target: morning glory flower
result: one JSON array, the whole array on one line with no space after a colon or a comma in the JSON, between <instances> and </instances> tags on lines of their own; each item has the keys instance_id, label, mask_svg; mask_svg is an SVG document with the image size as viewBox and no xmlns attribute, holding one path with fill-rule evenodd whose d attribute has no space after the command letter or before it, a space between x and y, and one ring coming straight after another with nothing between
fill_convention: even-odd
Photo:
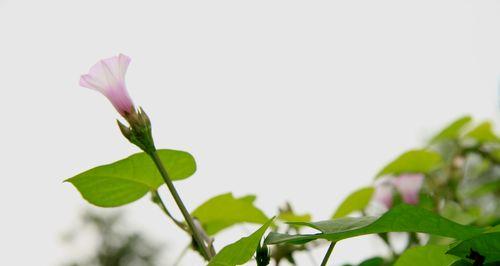
<instances>
[{"instance_id":1,"label":"morning glory flower","mask_svg":"<svg viewBox=\"0 0 500 266\"><path fill-rule=\"evenodd\" d=\"M392 181L396 189L400 194L404 202L408 204L414 204L412 205L418 204L419 200L419 196L420 190L423 184L424 178L423 174L405 174L397 177Z\"/></svg>"},{"instance_id":2,"label":"morning glory flower","mask_svg":"<svg viewBox=\"0 0 500 266\"><path fill-rule=\"evenodd\" d=\"M373 200L377 205L381 205L387 209L391 208L393 204L393 200L394 192L397 191L401 196L403 202L409 204L415 205L419 203L419 194L423 184L424 180L424 175L420 174L403 174L396 177L389 178L380 180L375 185L375 190Z\"/></svg>"},{"instance_id":3,"label":"morning glory flower","mask_svg":"<svg viewBox=\"0 0 500 266\"><path fill-rule=\"evenodd\" d=\"M374 202L381 205L387 209L391 208L393 204L393 191L394 189L392 183L388 180L381 180L381 182L378 182L375 186L375 190L374 194L373 199Z\"/></svg>"},{"instance_id":4,"label":"morning glory flower","mask_svg":"<svg viewBox=\"0 0 500 266\"><path fill-rule=\"evenodd\" d=\"M125 75L129 64L131 60L128 56L122 54L98 61L94 66L90 68L89 73L81 76L79 84L84 87L96 90L98 91L108 98L115 108L123 117L127 118L128 115L134 113L135 111L134 105L127 91L125 84Z\"/></svg>"}]
</instances>

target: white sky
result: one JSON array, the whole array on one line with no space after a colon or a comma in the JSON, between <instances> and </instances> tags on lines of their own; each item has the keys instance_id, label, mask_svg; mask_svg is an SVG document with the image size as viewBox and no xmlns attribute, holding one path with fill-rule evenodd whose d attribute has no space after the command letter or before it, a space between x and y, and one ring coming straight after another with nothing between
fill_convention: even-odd
<instances>
[{"instance_id":1,"label":"white sky","mask_svg":"<svg viewBox=\"0 0 500 266\"><path fill-rule=\"evenodd\" d=\"M159 1L91 0L81 1L53 0L0 0L0 99L4 112L0 134L1 179L0 200L0 245L2 265L54 265L64 259L88 251L88 245L78 250L64 249L59 238L60 233L72 227L80 210L88 205L69 184L62 184L62 180L94 166L117 160L137 151L121 137L114 120L118 115L101 95L78 86L78 77L99 59L122 52L133 58L126 81L136 104L144 107L153 120L158 147L188 150L196 157L199 168L195 176L177 186L190 209L214 195L232 190L237 196L252 193L259 195L257 203L270 217L284 200L290 200L299 212L311 212L317 220L326 219L349 192L370 182L374 174L386 162L406 149L415 147L444 123L466 113L491 120L497 116L497 83L500 71L500 2L491 0L347 1ZM169 256L175 257L188 241L174 226L166 222L159 211L145 199L126 207L130 223L169 245ZM358 261L379 249L372 238L366 237L343 242L334 250L334 265ZM217 241L219 247L242 236L241 229L225 232ZM188 256L184 265L197 265L196 256ZM300 257L300 265L309 265L306 257ZM319 249L316 254L319 258L325 252Z\"/></svg>"}]
</instances>

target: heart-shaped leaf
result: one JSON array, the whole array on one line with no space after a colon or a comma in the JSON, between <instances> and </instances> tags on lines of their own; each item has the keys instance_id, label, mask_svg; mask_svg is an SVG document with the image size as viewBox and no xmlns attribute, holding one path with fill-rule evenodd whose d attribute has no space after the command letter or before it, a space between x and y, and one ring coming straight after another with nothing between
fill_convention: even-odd
<instances>
[{"instance_id":1,"label":"heart-shaped leaf","mask_svg":"<svg viewBox=\"0 0 500 266\"><path fill-rule=\"evenodd\" d=\"M249 223L264 224L269 219L261 210L254 206L255 196L251 195L239 198L235 198L231 193L221 194L210 199L201 205L192 212L192 216L198 219L208 234L213 235L224 229L238 223Z\"/></svg>"},{"instance_id":2,"label":"heart-shaped leaf","mask_svg":"<svg viewBox=\"0 0 500 266\"><path fill-rule=\"evenodd\" d=\"M445 140L454 139L458 138L462 132L465 126L467 126L472 120L473 119L469 116L464 116L454 121L443 129L431 139L430 143L434 143Z\"/></svg>"},{"instance_id":3,"label":"heart-shaped leaf","mask_svg":"<svg viewBox=\"0 0 500 266\"><path fill-rule=\"evenodd\" d=\"M419 173L426 174L434 170L439 167L442 163L442 159L439 153L433 151L427 150L413 150L406 152L401 155L382 169L377 175L376 178L386 175L397 175L407 173Z\"/></svg>"},{"instance_id":4,"label":"heart-shaped leaf","mask_svg":"<svg viewBox=\"0 0 500 266\"><path fill-rule=\"evenodd\" d=\"M487 121L480 124L465 135L468 137L473 139L480 143L489 142L497 142L500 140L498 136L494 133L492 123Z\"/></svg>"},{"instance_id":5,"label":"heart-shaped leaf","mask_svg":"<svg viewBox=\"0 0 500 266\"><path fill-rule=\"evenodd\" d=\"M367 187L358 190L349 195L341 204L336 211L332 217L334 219L343 217L348 215L356 211L363 211L370 202L374 192L374 187Z\"/></svg>"},{"instance_id":6,"label":"heart-shaped leaf","mask_svg":"<svg viewBox=\"0 0 500 266\"><path fill-rule=\"evenodd\" d=\"M92 204L102 207L117 207L137 200L144 196L147 192L157 189L164 182L155 165L146 153L138 153L126 158L110 164L99 166L84 172L66 180L74 185L85 199ZM194 158L189 153L181 151L180 150L158 150L158 154L172 180L179 180L187 178L196 172L196 164Z\"/></svg>"}]
</instances>

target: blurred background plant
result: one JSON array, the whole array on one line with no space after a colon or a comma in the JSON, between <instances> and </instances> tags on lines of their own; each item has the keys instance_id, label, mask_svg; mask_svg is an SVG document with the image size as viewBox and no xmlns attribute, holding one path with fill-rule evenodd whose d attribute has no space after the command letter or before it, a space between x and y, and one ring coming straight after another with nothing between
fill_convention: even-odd
<instances>
[{"instance_id":1,"label":"blurred background plant","mask_svg":"<svg viewBox=\"0 0 500 266\"><path fill-rule=\"evenodd\" d=\"M294 254L322 246L329 243L323 240L313 242L296 240L309 235L300 235L300 227L306 225L323 231L342 232L342 226L349 228L353 223L362 222L363 216L374 216L378 217L402 204L408 204L437 213L441 216L459 224L480 228L489 228L487 232L496 232L500 223L500 139L494 131L492 123L488 121L474 123L472 117L466 116L453 121L432 137L423 147L405 152L388 164L376 175L373 185L362 188L350 194L331 216L334 221L311 223L311 215L295 215L289 206L281 210L278 219L292 224L285 223L274 231L283 233L288 240L274 242L279 243L273 247L272 257L277 265L284 260L294 264ZM375 266L392 265L424 265L431 261L440 265L500 265L500 250L493 252L487 251L496 248L500 242L500 234L493 233L487 241L483 239L473 244L484 243L482 250L466 241L459 241L453 238L413 232L400 233L396 228L393 232L377 234L388 248L388 256L383 254L353 265ZM469 247L459 252L453 248L461 245ZM431 223L429 227L440 225ZM345 217L360 218L351 220ZM295 243L302 241L306 244Z\"/></svg>"},{"instance_id":2,"label":"blurred background plant","mask_svg":"<svg viewBox=\"0 0 500 266\"><path fill-rule=\"evenodd\" d=\"M76 259L64 263L60 266L150 266L159 265L158 260L162 253L163 246L149 239L140 231L130 231L125 229L126 225L124 221L122 213L107 213L85 210L80 217L80 224L63 235L63 241L69 246L75 245L79 238L84 237L84 238L95 237L97 241L94 251L85 257Z\"/></svg>"}]
</instances>

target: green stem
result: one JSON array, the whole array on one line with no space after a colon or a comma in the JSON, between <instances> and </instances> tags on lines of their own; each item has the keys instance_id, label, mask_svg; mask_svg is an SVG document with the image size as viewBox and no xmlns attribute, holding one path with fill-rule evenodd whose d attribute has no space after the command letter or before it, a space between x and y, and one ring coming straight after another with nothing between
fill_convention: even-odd
<instances>
[{"instance_id":1,"label":"green stem","mask_svg":"<svg viewBox=\"0 0 500 266\"><path fill-rule=\"evenodd\" d=\"M310 260L312 264L313 265L317 265L317 263L310 249L306 247L305 248L305 249Z\"/></svg>"},{"instance_id":2,"label":"green stem","mask_svg":"<svg viewBox=\"0 0 500 266\"><path fill-rule=\"evenodd\" d=\"M330 256L331 256L332 253L335 245L337 243L335 242L331 242L330 246L328 248L327 252L324 257L321 263L321 266L326 266Z\"/></svg>"},{"instance_id":3,"label":"green stem","mask_svg":"<svg viewBox=\"0 0 500 266\"><path fill-rule=\"evenodd\" d=\"M385 243L385 244L388 248L390 253L391 253L391 257L396 257L396 253L389 241L388 237L388 233L380 233L376 235Z\"/></svg>"},{"instance_id":4,"label":"green stem","mask_svg":"<svg viewBox=\"0 0 500 266\"><path fill-rule=\"evenodd\" d=\"M410 248L415 245L416 245L420 244L417 242L419 241L416 233L412 232L409 232L408 235L409 236L407 245L405 249L405 250Z\"/></svg>"},{"instance_id":5,"label":"green stem","mask_svg":"<svg viewBox=\"0 0 500 266\"><path fill-rule=\"evenodd\" d=\"M194 239L198 245L200 252L205 259L209 260L212 258L212 254L203 240L202 234L200 233L198 228L196 227L193 219L190 214L187 210L167 172L156 151L149 153L150 156L153 160L170 192L179 208L188 226L192 233Z\"/></svg>"},{"instance_id":6,"label":"green stem","mask_svg":"<svg viewBox=\"0 0 500 266\"><path fill-rule=\"evenodd\" d=\"M166 215L181 229L189 233L189 231L183 223L178 220L169 212L159 194L157 190L155 190L150 192L154 195L153 196L158 200L155 202Z\"/></svg>"},{"instance_id":7,"label":"green stem","mask_svg":"<svg viewBox=\"0 0 500 266\"><path fill-rule=\"evenodd\" d=\"M173 264L173 266L177 266L179 265L181 261L184 257L189 249L190 245L187 245L182 251L181 253Z\"/></svg>"}]
</instances>

